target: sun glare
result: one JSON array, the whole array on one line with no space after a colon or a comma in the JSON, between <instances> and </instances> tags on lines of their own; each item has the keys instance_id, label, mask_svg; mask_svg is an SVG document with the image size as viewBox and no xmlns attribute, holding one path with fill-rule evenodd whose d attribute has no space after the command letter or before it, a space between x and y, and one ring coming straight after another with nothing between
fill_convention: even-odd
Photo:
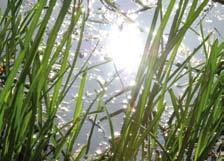
<instances>
[{"instance_id":1,"label":"sun glare","mask_svg":"<svg viewBox=\"0 0 224 161\"><path fill-rule=\"evenodd\" d=\"M134 25L130 24L124 24L121 26L113 26L110 31L109 35L106 42L106 51L109 57L112 58L116 66L120 69L125 69L125 70L130 72L135 71L139 63L143 49L144 46L140 30Z\"/></svg>"}]
</instances>

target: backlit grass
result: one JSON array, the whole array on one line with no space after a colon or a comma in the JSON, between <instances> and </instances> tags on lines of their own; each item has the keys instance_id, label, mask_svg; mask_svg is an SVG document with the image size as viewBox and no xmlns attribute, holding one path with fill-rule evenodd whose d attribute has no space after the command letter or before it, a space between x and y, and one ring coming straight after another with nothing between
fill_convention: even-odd
<instances>
[{"instance_id":1,"label":"backlit grass","mask_svg":"<svg viewBox=\"0 0 224 161\"><path fill-rule=\"evenodd\" d=\"M208 0L199 1L195 0L170 0L167 8L163 8L164 1L158 0L151 23L148 29L148 35L140 65L136 77L136 85L131 88L131 95L125 115L119 138L114 135L113 121L108 111L108 106L103 97L105 90L101 90L96 94L95 98L88 107L84 107L83 98L88 76L88 71L109 62L111 60L89 67L85 61L74 77L73 73L76 67L84 34L85 26L90 12L84 10L85 4L82 0L64 0L54 23L47 34L47 28L54 11L57 0L40 0L25 14L20 11L23 0L9 0L6 9L0 13L0 63L1 67L0 110L0 161L31 161L54 160L76 161L81 160L108 160L117 161L140 160L158 160L180 161L184 160L205 161L224 129L224 99L223 95L224 83L223 63L224 43L216 39L212 39L213 33L204 33L203 28L203 20L199 20L200 14L207 5ZM111 134L110 147L100 156L92 157L89 153L94 125L89 129L89 136L85 145L75 152L73 147L88 115L94 114L94 124L99 112L104 112L108 119ZM201 42L188 56L182 63L176 63L175 60L187 31L192 30L191 26L195 21L199 21ZM57 114L59 106L74 83L78 85L78 95L75 102L74 112L71 121L59 127L57 120ZM127 18L112 1L108 0L101 1L109 9ZM185 88L181 96L174 88L174 84L184 78L186 82ZM205 58L200 64L196 65L191 62L196 53L201 53ZM165 126L161 122L168 106L173 108ZM61 67L53 78L49 77L55 63ZM68 27L60 34L66 16L70 17ZM78 31L78 40L73 40L72 35L74 30ZM70 52L73 43L77 43L74 56ZM167 43L163 38L165 31L169 31ZM91 112L92 106L96 106L96 112ZM108 82L100 87L109 85ZM142 5L141 0L136 2ZM72 62L68 62L72 56ZM119 95L127 91L123 90ZM72 9L68 10L72 4Z\"/></svg>"}]
</instances>

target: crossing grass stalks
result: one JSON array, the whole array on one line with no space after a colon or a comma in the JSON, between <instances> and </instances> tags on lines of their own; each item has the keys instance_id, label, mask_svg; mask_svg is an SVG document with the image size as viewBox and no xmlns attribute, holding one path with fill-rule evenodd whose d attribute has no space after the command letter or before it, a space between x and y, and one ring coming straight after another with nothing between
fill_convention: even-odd
<instances>
[{"instance_id":1,"label":"crossing grass stalks","mask_svg":"<svg viewBox=\"0 0 224 161\"><path fill-rule=\"evenodd\" d=\"M202 1L201 3L196 0L191 1L185 0L175 1L169 1L168 7L162 11L163 1L159 0L157 4L148 36L143 57L136 77L136 85L132 90L132 96L127 109L122 129L119 138L114 138L111 151L108 155L111 155L108 160L167 160L174 161L188 160L201 161L207 159L209 153L223 130L223 86L222 88L223 77L219 70L222 65L223 55L223 43L216 40L207 46L210 33L206 38L201 26L201 35L203 39L202 43L188 56L184 62L178 65L178 68L174 68L176 63L175 58L178 53L181 44L187 31L191 29L191 25L193 24L208 2L207 0ZM180 97L174 89L174 84L181 78L186 78L186 85L184 93ZM196 69L196 74L194 65L191 60L194 55L202 51L202 49L206 59ZM161 126L161 122L167 106L171 106L173 111L165 127ZM163 37L164 31L170 22L171 24L168 40L164 45ZM178 3L178 9L174 9L175 2ZM166 103L167 99L171 99L171 104ZM191 3L190 9L186 8ZM174 17L171 13L175 10ZM183 15L187 15L186 19Z\"/></svg>"},{"instance_id":2,"label":"crossing grass stalks","mask_svg":"<svg viewBox=\"0 0 224 161\"><path fill-rule=\"evenodd\" d=\"M39 1L25 14L21 14L20 10L23 0L9 0L4 12L0 18L0 35L1 39L0 47L1 65L5 67L4 80L0 93L0 131L1 135L0 140L1 144L0 149L0 160L4 161L21 160L33 161L38 160L60 160L62 157L65 160L78 160L82 157L85 147L73 156L72 148L79 132L83 124L83 120L87 115L81 115L82 111L82 98L85 87L85 81L87 77L87 71L95 67L82 67L75 78L72 77L72 73L76 65L82 40L87 14L82 11L82 1L65 0L62 4L57 18L48 35L46 29L48 25L57 1L53 0L48 1L44 0ZM60 104L68 91L70 84L77 80L79 75L82 76L81 82L73 119L72 126L66 126L61 128L57 126L56 115ZM71 67L68 62L71 47L74 42L71 37L75 27L81 28L77 44L75 55ZM70 22L68 27L64 32L60 41L56 47L55 44L61 28L66 16L68 16L68 12L70 5L75 6L70 14ZM53 80L49 80L49 75L53 68L54 63L61 66L56 76ZM69 128L66 133L61 133L65 127ZM65 75L66 71L70 74ZM43 48L43 44L47 44ZM61 84L65 81L65 85Z\"/></svg>"},{"instance_id":3,"label":"crossing grass stalks","mask_svg":"<svg viewBox=\"0 0 224 161\"><path fill-rule=\"evenodd\" d=\"M0 62L5 71L1 75L2 82L0 92L0 161L11 161L15 160L26 161L55 160L81 160L85 154L88 154L93 130L95 125L92 126L87 143L74 154L73 147L84 123L92 107L97 104L94 123L97 118L97 113L104 111L108 119L111 132L111 147L97 159L100 160L126 161L131 160L181 161L186 160L202 161L208 158L208 154L223 131L224 103L223 93L224 81L223 64L224 43L217 39L213 41L210 38L213 33L206 34L203 30L202 21L200 34L202 41L188 56L183 62L178 64L174 61L186 33L191 27L207 4L208 0L201 1L195 0L171 0L164 10L162 0L158 0L151 25L149 30L144 52L136 78L136 84L131 91L131 96L125 116L121 132L119 137L114 136L113 122L107 109L107 105L103 100L104 91L99 92L84 114L83 100L82 100L88 75L88 71L107 62L88 67L86 62L74 78L72 73L76 65L83 37L85 25L89 14L84 12L82 8L82 1L64 0L55 21L47 36L46 31L57 0L40 0L25 14L21 14L20 10L23 0L9 0L6 8L0 15ZM72 120L60 128L56 120L59 106L73 83L79 83L79 89ZM67 60L71 57L70 50L74 41L71 36L75 28L79 28L79 36L73 62L69 65ZM186 78L186 86L182 94L178 95L173 85L182 78ZM56 41L65 18L69 13L70 21L59 42ZM166 126L161 125L161 121L168 105L173 109ZM192 58L199 52L204 54L205 59L198 65L192 64ZM103 3L116 12L121 13L113 1L105 0ZM55 77L50 80L49 75L55 64L59 64L60 68ZM166 43L163 38L164 32L168 30L169 22L171 25ZM73 4L72 12L68 13L69 7ZM165 103L167 99L171 100L169 104ZM190 10L186 7L191 3ZM179 7L174 7L177 2ZM80 75L81 80L77 81Z\"/></svg>"}]
</instances>

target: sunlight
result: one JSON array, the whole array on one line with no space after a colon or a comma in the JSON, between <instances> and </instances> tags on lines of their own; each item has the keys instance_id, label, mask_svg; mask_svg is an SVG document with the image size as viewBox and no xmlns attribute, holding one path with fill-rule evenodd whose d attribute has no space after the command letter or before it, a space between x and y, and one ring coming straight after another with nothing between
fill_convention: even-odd
<instances>
[{"instance_id":1,"label":"sunlight","mask_svg":"<svg viewBox=\"0 0 224 161\"><path fill-rule=\"evenodd\" d=\"M106 42L106 51L108 55L108 57L112 58L115 64L119 69L123 69L127 71L131 72L137 68L143 51L144 45L141 33L137 27L135 25L131 24L124 24L121 26L113 26L110 32Z\"/></svg>"}]
</instances>

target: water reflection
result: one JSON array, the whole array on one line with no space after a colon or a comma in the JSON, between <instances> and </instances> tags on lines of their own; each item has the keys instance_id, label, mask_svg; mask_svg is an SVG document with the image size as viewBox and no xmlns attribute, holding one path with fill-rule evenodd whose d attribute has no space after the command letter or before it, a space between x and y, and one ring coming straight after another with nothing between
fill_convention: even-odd
<instances>
[{"instance_id":1,"label":"water reflection","mask_svg":"<svg viewBox=\"0 0 224 161\"><path fill-rule=\"evenodd\" d=\"M125 69L128 73L124 73L123 81L126 77L129 85L135 85L134 81L131 81L130 77L134 77L133 73L137 68L144 46L144 38L147 34L141 32L135 23L122 22L125 20L118 20L120 16L116 16L115 13L107 11L100 3L101 2L92 0L93 9L90 15L90 19L87 25L87 31L85 35L85 38L91 41L99 40L103 45L103 50L98 49L100 54L93 53L97 56L94 60L92 57L91 61L95 63L99 61L101 54L106 54L106 56L112 58L116 66L120 69ZM94 88L98 89L97 83L93 84L95 80L99 81L101 84L105 84L105 80L113 76L113 69L108 68L108 66L102 66L103 70L95 69L88 74L89 80L86 87L88 91L86 95L85 103L93 97L95 93ZM69 121L72 117L74 106L74 97L78 87L74 85L71 89L66 99L68 100L61 105L58 117L60 123L64 121ZM220 21L224 19L223 12L223 7L218 8L220 9L214 8L213 12L206 17L205 24L206 30L216 27L223 34L223 28ZM136 20L142 28L148 28L149 25L151 12L147 10L141 14L129 15L132 19ZM127 99L130 99L130 95L127 97L119 97L115 102L115 96L108 106L109 113L121 108L127 108ZM102 128L97 128L93 135L92 146L90 152L93 153L96 149L98 142L105 140ZM127 12L140 9L133 1L128 1L118 0L117 2L123 10ZM106 96L110 97L114 93L119 92L120 86L120 79L116 79L108 88ZM86 122L78 140L81 144L86 143L86 137L84 137L89 131L92 125L91 122ZM190 31L184 42L188 48L194 48L199 42L191 38L195 36ZM80 58L84 59L88 53L87 51L92 47L91 43L84 41L81 48L86 52L80 54ZM115 130L119 130L122 122L122 114L112 118L113 120ZM102 121L101 123L105 130L107 136L110 136L110 131L107 121ZM166 124L171 109L168 107L166 114L162 123ZM178 54L176 62L183 61L185 58L184 51L183 54ZM34 0L27 1L27 2L23 9L24 10L31 7ZM151 4L150 0L141 0L146 4ZM184 91L177 86L177 90L180 94ZM101 154L103 149L98 149L96 153ZM74 51L71 51L71 61L74 56ZM51 19L52 24L55 21L56 16ZM119 136L119 132L115 132L114 136ZM60 2L59 0L56 7L60 7ZM74 33L73 37L74 39L78 36ZM100 119L105 114L99 114ZM68 21L63 26L66 28ZM192 64L196 64L195 60ZM135 112L134 108L131 112ZM77 63L82 63L82 61ZM53 78L53 73L51 73Z\"/></svg>"}]
</instances>

